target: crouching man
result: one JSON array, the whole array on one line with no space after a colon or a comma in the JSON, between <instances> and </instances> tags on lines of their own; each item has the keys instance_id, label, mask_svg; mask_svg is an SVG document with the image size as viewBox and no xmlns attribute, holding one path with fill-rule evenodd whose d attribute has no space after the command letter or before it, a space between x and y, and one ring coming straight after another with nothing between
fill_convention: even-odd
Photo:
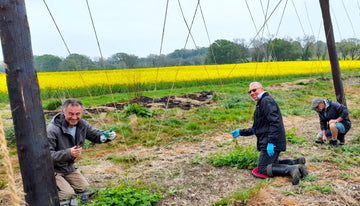
<instances>
[{"instance_id":1,"label":"crouching man","mask_svg":"<svg viewBox=\"0 0 360 206\"><path fill-rule=\"evenodd\" d=\"M311 105L313 110L317 111L320 121L320 127L321 131L318 134L315 142L319 143L323 143L329 140L330 147L337 147L338 139L341 146L345 144L345 134L350 130L351 126L351 122L349 118L349 114L348 110L346 106L334 101L324 98L324 99L317 97L312 101Z\"/></svg>"},{"instance_id":2,"label":"crouching man","mask_svg":"<svg viewBox=\"0 0 360 206\"><path fill-rule=\"evenodd\" d=\"M83 110L83 105L81 101L69 99L64 102L62 106L62 112L55 115L47 127L47 136L49 141L50 153L53 160L56 182L58 189L59 198L61 201L65 200L69 200L78 196L83 200L87 200L89 193L90 186L88 182L75 165L75 159L81 155L85 139L95 143L104 143L115 139L116 133L110 130L109 132L93 128L89 123L81 118Z\"/></svg>"}]
</instances>

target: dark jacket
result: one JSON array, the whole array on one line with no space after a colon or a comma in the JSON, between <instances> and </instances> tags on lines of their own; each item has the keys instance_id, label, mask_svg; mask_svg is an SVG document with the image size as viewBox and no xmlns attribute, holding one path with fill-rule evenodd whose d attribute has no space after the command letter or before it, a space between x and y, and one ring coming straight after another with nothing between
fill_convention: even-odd
<instances>
[{"instance_id":1,"label":"dark jacket","mask_svg":"<svg viewBox=\"0 0 360 206\"><path fill-rule=\"evenodd\" d=\"M275 101L269 94L270 93L265 92L261 98L257 103L255 111L253 116L254 120L253 126L254 127L240 130L240 135L245 136L256 135L257 139L257 147L258 151L267 150L267 144L270 143L274 144L274 151L286 151L286 141L285 130L280 109L278 105Z\"/></svg>"},{"instance_id":2,"label":"dark jacket","mask_svg":"<svg viewBox=\"0 0 360 206\"><path fill-rule=\"evenodd\" d=\"M76 128L75 141L74 139L67 129L68 127L63 113L59 113L54 116L52 120L47 127L47 136L49 141L50 153L54 163L54 168L55 172L68 174L76 170L74 162L75 158L70 155L70 148L75 146L79 146L83 147L86 138L87 139L95 143L100 143L100 136L104 131L93 128L89 123L82 119L77 123Z\"/></svg>"},{"instance_id":3,"label":"dark jacket","mask_svg":"<svg viewBox=\"0 0 360 206\"><path fill-rule=\"evenodd\" d=\"M340 117L344 119L340 122L344 125L346 133L350 130L351 126L351 122L349 118L349 113L347 107L335 101L332 101L327 99L323 99L324 102L326 106L324 111L317 111L318 114L320 119L320 126L321 130L325 130L329 129L329 125L328 124L329 120L334 119L338 119L336 118Z\"/></svg>"}]
</instances>

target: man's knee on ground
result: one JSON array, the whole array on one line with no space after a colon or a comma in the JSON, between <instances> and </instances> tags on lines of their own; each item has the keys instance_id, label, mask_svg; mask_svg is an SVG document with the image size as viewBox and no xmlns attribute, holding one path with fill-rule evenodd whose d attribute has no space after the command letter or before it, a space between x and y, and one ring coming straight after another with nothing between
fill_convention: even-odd
<instances>
[{"instance_id":1,"label":"man's knee on ground","mask_svg":"<svg viewBox=\"0 0 360 206\"><path fill-rule=\"evenodd\" d=\"M258 173L265 175L269 175L267 173L267 166L258 166Z\"/></svg>"}]
</instances>

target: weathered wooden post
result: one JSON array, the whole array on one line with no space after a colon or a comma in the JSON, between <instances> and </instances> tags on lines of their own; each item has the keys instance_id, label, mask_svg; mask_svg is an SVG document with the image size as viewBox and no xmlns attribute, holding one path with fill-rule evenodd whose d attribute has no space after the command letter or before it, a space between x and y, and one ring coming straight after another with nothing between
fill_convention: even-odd
<instances>
[{"instance_id":1,"label":"weathered wooden post","mask_svg":"<svg viewBox=\"0 0 360 206\"><path fill-rule=\"evenodd\" d=\"M332 70L333 82L337 101L341 104L346 105L346 99L345 99L343 87L341 79L341 74L338 59L333 31L329 7L329 0L319 0L323 18L325 33L327 44L330 61Z\"/></svg>"},{"instance_id":2,"label":"weathered wooden post","mask_svg":"<svg viewBox=\"0 0 360 206\"><path fill-rule=\"evenodd\" d=\"M18 155L24 190L26 194L25 199L30 206L45 206L60 205L57 190L52 160L50 154L46 132L46 128L36 72L33 65L33 57L31 45L31 41L24 0L0 0L0 32L4 61L6 65L6 74L9 97L16 137Z\"/></svg>"}]
</instances>

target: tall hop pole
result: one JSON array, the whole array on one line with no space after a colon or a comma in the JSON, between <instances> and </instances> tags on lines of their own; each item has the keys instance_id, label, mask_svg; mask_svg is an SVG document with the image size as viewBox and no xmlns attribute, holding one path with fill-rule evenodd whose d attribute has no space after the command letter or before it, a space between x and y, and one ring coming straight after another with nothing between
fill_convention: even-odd
<instances>
[{"instance_id":1,"label":"tall hop pole","mask_svg":"<svg viewBox=\"0 0 360 206\"><path fill-rule=\"evenodd\" d=\"M325 32L329 56L332 70L333 82L337 101L341 104L346 105L346 99L345 99L343 87L341 79L341 74L338 59L333 31L333 27L332 25L329 7L329 0L319 0L322 12L323 19Z\"/></svg>"},{"instance_id":2,"label":"tall hop pole","mask_svg":"<svg viewBox=\"0 0 360 206\"><path fill-rule=\"evenodd\" d=\"M0 0L0 32L4 61L6 65L6 77L10 103L15 131L17 148L20 167L25 195L25 201L31 206L45 206L60 205L59 201L54 173L53 164L50 154L46 132L46 126L43 112L37 75L33 65L33 57L31 45L31 41L24 0Z\"/></svg>"}]
</instances>

